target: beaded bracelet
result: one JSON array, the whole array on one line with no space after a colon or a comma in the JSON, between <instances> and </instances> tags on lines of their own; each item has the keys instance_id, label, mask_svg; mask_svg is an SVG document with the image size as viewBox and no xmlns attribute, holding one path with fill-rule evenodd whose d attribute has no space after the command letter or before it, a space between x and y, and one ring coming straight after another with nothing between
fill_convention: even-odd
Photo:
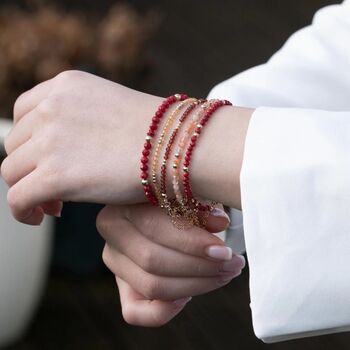
<instances>
[{"instance_id":1,"label":"beaded bracelet","mask_svg":"<svg viewBox=\"0 0 350 350\"><path fill-rule=\"evenodd\" d=\"M146 137L146 141L142 152L141 165L141 178L144 191L147 198L152 205L158 205L163 208L167 209L173 224L179 228L185 228L189 226L196 225L205 228L206 218L217 203L211 200L208 204L204 204L194 197L190 185L190 172L189 172L191 157L200 133L214 112L219 108L225 105L232 105L232 103L226 100L212 100L208 101L201 99L190 98L184 94L176 94L165 99L155 114ZM166 191L166 166L172 147L181 125L198 104L203 110L192 117L192 122L181 139L182 140L180 152L176 152L173 166L173 181L175 197L169 200ZM152 146L151 141L157 130L159 122L164 116L169 107L177 101L181 102L175 109L167 119L157 143L152 164L152 182L154 186L154 191L148 180L148 158L150 154ZM164 138L173 121L183 107L183 106L190 102L189 106L179 119L177 124L170 136L168 143L165 150L162 164L160 178L160 187L157 186L157 175L156 173L160 150L164 142ZM190 141L187 149L185 155L182 168L183 172L182 179L184 196L181 195L179 184L179 174L180 156L186 143L185 140ZM200 117L200 121L196 126L193 134L191 134L194 128L193 124L197 123ZM202 107L205 101L206 108Z\"/></svg>"},{"instance_id":2,"label":"beaded bracelet","mask_svg":"<svg viewBox=\"0 0 350 350\"><path fill-rule=\"evenodd\" d=\"M188 98L188 96L184 94L176 94L166 98L159 107L152 118L152 122L147 133L146 139L142 153L141 162L141 181L143 188L145 194L148 200L152 205L156 206L158 202L153 190L148 180L148 158L152 148L151 140L158 128L158 124L163 117L168 108L177 101L182 101Z\"/></svg>"},{"instance_id":3,"label":"beaded bracelet","mask_svg":"<svg viewBox=\"0 0 350 350\"><path fill-rule=\"evenodd\" d=\"M198 100L194 98L187 98L180 103L176 107L168 117L165 123L161 133L158 139L157 145L154 152L152 164L152 180L154 187L155 193L159 204L163 209L164 205L165 194L161 192L161 191L157 184L157 169L159 160L159 156L160 150L164 142L165 137L174 120L183 108L188 104Z\"/></svg>"},{"instance_id":4,"label":"beaded bracelet","mask_svg":"<svg viewBox=\"0 0 350 350\"><path fill-rule=\"evenodd\" d=\"M167 199L166 188L166 181L167 163L174 141L182 124L196 107L196 106L200 104L204 100L197 100L193 102L192 102L183 113L179 119L177 124L169 138L164 154L163 160L161 168L161 190L162 196L166 199ZM178 162L177 164L173 163L173 171L177 171L178 173Z\"/></svg>"},{"instance_id":5,"label":"beaded bracelet","mask_svg":"<svg viewBox=\"0 0 350 350\"><path fill-rule=\"evenodd\" d=\"M183 149L188 142L189 138L192 133L195 126L202 115L211 103L203 99L203 104L200 104L200 108L192 117L186 129L178 143L177 151L174 156L173 163L173 174L172 182L175 196L179 204L183 205L183 197L179 185L179 170L177 165L182 161Z\"/></svg>"},{"instance_id":6,"label":"beaded bracelet","mask_svg":"<svg viewBox=\"0 0 350 350\"><path fill-rule=\"evenodd\" d=\"M185 200L187 203L191 203L199 207L200 210L204 210L207 208L202 207L200 203L194 198L190 185L190 174L189 169L190 167L191 157L197 141L202 131L202 129L207 123L210 118L217 109L223 106L228 105L232 105L231 101L223 100L216 100L205 113L198 124L191 138L191 140L186 152L185 160L183 164L183 184L185 196Z\"/></svg>"}]
</instances>

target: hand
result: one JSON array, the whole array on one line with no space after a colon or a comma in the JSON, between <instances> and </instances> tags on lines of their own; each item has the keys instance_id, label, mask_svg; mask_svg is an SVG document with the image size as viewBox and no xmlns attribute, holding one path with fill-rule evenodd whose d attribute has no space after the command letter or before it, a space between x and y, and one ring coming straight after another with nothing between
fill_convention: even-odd
<instances>
[{"instance_id":1,"label":"hand","mask_svg":"<svg viewBox=\"0 0 350 350\"><path fill-rule=\"evenodd\" d=\"M120 204L141 202L146 201L139 177L139 160L151 117L159 105L165 99L136 91L90 74L77 71L68 71L60 74L54 78L38 85L18 98L14 108L14 126L5 139L5 148L7 155L1 166L1 175L10 187L7 197L13 216L20 222L35 225L40 224L45 213L53 215L58 214L62 207L62 201L94 202L104 204Z\"/></svg>"},{"instance_id":2,"label":"hand","mask_svg":"<svg viewBox=\"0 0 350 350\"><path fill-rule=\"evenodd\" d=\"M99 213L96 223L97 229L106 241L103 256L104 263L115 275L118 286L123 316L126 322L134 325L155 327L165 324L183 309L190 297L208 292L226 285L233 278L239 275L245 263L239 256L233 256L230 248L224 246L224 241L209 232L221 232L229 225L229 219L223 210L215 210L212 215L208 218L206 230L196 227L185 230L180 230L174 227L165 212L158 207L153 207L147 204L138 204L125 206L106 206ZM214 256L210 258L208 251Z\"/></svg>"}]
</instances>

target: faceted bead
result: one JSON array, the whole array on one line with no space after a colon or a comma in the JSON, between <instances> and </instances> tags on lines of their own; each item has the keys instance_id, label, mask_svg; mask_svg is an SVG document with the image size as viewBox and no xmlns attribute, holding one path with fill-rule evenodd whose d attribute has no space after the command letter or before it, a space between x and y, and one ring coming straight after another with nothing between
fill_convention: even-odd
<instances>
[{"instance_id":1,"label":"faceted bead","mask_svg":"<svg viewBox=\"0 0 350 350\"><path fill-rule=\"evenodd\" d=\"M148 156L150 152L149 151L148 149L144 149L142 152L142 153L144 156Z\"/></svg>"},{"instance_id":2,"label":"faceted bead","mask_svg":"<svg viewBox=\"0 0 350 350\"><path fill-rule=\"evenodd\" d=\"M148 178L148 173L146 171L142 171L141 176L141 178L146 179Z\"/></svg>"},{"instance_id":3,"label":"faceted bead","mask_svg":"<svg viewBox=\"0 0 350 350\"><path fill-rule=\"evenodd\" d=\"M148 170L148 165L147 164L143 164L140 168L141 170L146 171Z\"/></svg>"},{"instance_id":4,"label":"faceted bead","mask_svg":"<svg viewBox=\"0 0 350 350\"><path fill-rule=\"evenodd\" d=\"M148 157L144 156L141 158L141 163L145 164L148 163Z\"/></svg>"},{"instance_id":5,"label":"faceted bead","mask_svg":"<svg viewBox=\"0 0 350 350\"><path fill-rule=\"evenodd\" d=\"M151 143L147 142L144 144L144 148L146 149L150 149L152 147Z\"/></svg>"}]
</instances>

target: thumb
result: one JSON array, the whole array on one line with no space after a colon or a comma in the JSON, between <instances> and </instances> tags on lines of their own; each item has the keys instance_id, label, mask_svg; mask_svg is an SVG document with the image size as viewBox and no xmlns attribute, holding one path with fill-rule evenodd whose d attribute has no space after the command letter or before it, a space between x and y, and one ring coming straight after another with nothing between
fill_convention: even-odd
<instances>
[{"instance_id":1,"label":"thumb","mask_svg":"<svg viewBox=\"0 0 350 350\"><path fill-rule=\"evenodd\" d=\"M230 222L230 218L223 208L223 207L220 203L220 205L213 208L206 220L206 230L212 233L217 233L223 231L229 226Z\"/></svg>"}]
</instances>

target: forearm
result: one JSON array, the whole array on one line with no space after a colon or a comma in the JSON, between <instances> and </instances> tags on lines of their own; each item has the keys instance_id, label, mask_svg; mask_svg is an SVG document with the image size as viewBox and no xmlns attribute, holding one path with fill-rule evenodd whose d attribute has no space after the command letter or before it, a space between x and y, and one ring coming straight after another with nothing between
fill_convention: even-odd
<instances>
[{"instance_id":1,"label":"forearm","mask_svg":"<svg viewBox=\"0 0 350 350\"><path fill-rule=\"evenodd\" d=\"M240 183L239 178L243 157L245 139L251 115L254 109L229 106L225 106L218 109L213 115L201 133L191 159L190 174L190 182L194 196L200 198L213 200L233 208L241 209L240 192ZM167 184L169 191L172 191L170 169Z\"/></svg>"}]
</instances>

